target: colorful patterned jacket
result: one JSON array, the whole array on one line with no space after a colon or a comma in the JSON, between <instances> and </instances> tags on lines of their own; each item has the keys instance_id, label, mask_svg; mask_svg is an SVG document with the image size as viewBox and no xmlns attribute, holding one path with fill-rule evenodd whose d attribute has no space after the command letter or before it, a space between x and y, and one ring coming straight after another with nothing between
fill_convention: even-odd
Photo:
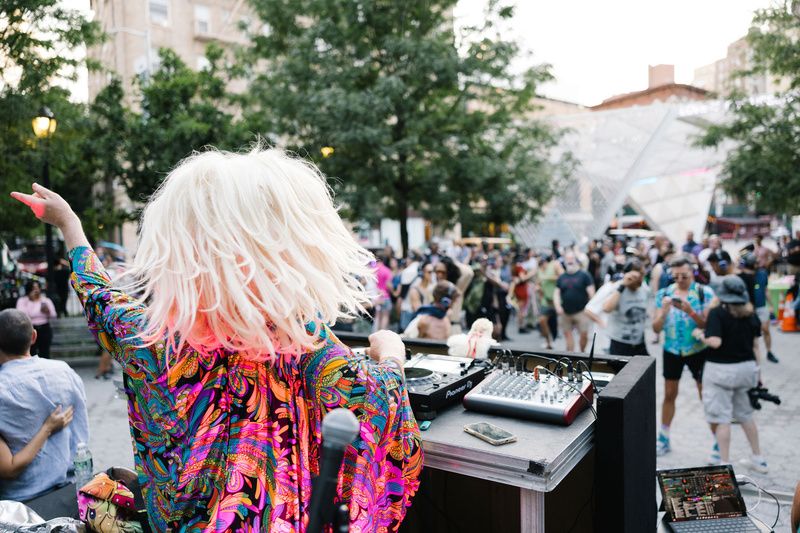
<instances>
[{"instance_id":1,"label":"colorful patterned jacket","mask_svg":"<svg viewBox=\"0 0 800 533\"><path fill-rule=\"evenodd\" d=\"M303 532L307 521L312 477L319 472L322 417L331 409L344 406L354 412L361 422L359 438L347 450L339 481L338 499L349 504L352 533L396 531L417 488L423 459L420 436L400 374L390 367L371 363L355 356L325 327L317 351L296 356L279 357L274 364L255 362L219 349L206 354L187 346L177 355L162 342L144 348L137 336L143 327L144 309L133 298L115 289L94 251L81 246L71 251L72 284L83 304L91 332L124 368L135 460L152 528L156 531L246 531Z\"/></svg>"}]
</instances>

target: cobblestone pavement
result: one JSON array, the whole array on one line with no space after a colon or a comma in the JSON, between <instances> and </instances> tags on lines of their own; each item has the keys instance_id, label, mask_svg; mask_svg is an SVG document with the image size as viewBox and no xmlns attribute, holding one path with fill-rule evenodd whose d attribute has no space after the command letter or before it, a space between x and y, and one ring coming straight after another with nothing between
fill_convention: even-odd
<instances>
[{"instance_id":1,"label":"cobblestone pavement","mask_svg":"<svg viewBox=\"0 0 800 533\"><path fill-rule=\"evenodd\" d=\"M748 447L744 435L739 428L733 427L731 457L737 472L749 475L765 488L783 493L792 493L800 477L800 464L794 460L795 445L800 439L800 389L796 385L800 370L800 352L797 347L800 334L784 334L773 329L773 351L780 359L780 364L764 363L762 379L771 392L779 395L783 403L779 407L765 402L757 417L763 453L770 464L770 473L765 475L749 472L735 464L740 458L748 456ZM115 466L133 467L132 445L127 422L127 412L125 400L116 396L113 380L94 380L94 369L80 368L79 372L86 386L91 433L90 444L97 470ZM702 406L690 375L685 372L680 385L681 389L677 402L676 417L671 430L672 452L658 459L658 469L703 465L712 445L712 437L704 420ZM512 340L508 344L514 348L538 349L543 347L543 339L535 332L520 335L512 325L508 330ZM775 519L776 505L763 498L756 509L755 515L770 524ZM660 421L661 401L663 397L663 383L659 356L657 372L657 415ZM780 526L788 527L789 504L782 505ZM650 354L661 354L661 346L647 341ZM752 509L758 501L755 495L746 494L747 505ZM555 341L555 349L564 349L563 335Z\"/></svg>"}]
</instances>

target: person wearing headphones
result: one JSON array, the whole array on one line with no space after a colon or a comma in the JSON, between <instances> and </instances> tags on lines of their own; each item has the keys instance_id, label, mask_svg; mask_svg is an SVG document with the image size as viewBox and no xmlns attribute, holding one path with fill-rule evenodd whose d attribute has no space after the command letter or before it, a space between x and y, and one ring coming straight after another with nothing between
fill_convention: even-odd
<instances>
[{"instance_id":1,"label":"person wearing headphones","mask_svg":"<svg viewBox=\"0 0 800 533\"><path fill-rule=\"evenodd\" d=\"M438 281L433 290L433 303L419 308L417 314L403 334L404 337L412 337L436 340L446 340L451 334L450 309L455 300L459 297L459 293L455 285L448 281Z\"/></svg>"}]
</instances>

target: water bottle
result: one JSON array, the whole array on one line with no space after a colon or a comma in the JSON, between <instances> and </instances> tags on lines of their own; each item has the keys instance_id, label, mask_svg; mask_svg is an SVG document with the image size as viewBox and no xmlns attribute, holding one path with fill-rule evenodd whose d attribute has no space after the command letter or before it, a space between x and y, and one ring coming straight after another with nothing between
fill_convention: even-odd
<instances>
[{"instance_id":1,"label":"water bottle","mask_svg":"<svg viewBox=\"0 0 800 533\"><path fill-rule=\"evenodd\" d=\"M87 444L79 442L74 460L74 467L76 491L78 491L93 478L93 461L92 456Z\"/></svg>"}]
</instances>

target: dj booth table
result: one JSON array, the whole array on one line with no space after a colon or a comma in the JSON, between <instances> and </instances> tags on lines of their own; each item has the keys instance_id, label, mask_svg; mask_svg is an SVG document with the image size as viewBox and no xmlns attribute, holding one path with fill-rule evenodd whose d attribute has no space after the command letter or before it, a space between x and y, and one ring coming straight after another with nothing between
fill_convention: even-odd
<instances>
[{"instance_id":1,"label":"dj booth table","mask_svg":"<svg viewBox=\"0 0 800 533\"><path fill-rule=\"evenodd\" d=\"M564 427L467 411L458 404L440 414L432 423L429 429L422 433L426 468L444 472L474 477L487 481L518 489L519 511L518 517L519 531L537 533L546 531L546 495L555 489L593 449L594 415L588 410L582 412L570 426ZM489 422L510 432L518 438L516 442L495 447L470 435L463 430L464 425L475 422ZM589 493L576 496L576 511L580 510L581 504L588 504ZM503 523L515 524L514 516L503 517ZM572 514L571 521L580 518ZM473 498L464 498L465 504Z\"/></svg>"},{"instance_id":2,"label":"dj booth table","mask_svg":"<svg viewBox=\"0 0 800 533\"><path fill-rule=\"evenodd\" d=\"M597 421L590 410L582 411L570 426L562 426L468 411L459 404L440 410L428 429L422 432L425 465L420 486L400 530L409 533L427 533L431 531L556 533L563 532L632 532L656 530L655 466L655 360L650 357L597 356L591 370L616 374L597 397ZM494 447L466 433L463 426L475 422L489 422L515 435L517 442ZM447 347L441 343L406 339L406 346L414 353L446 354ZM353 347L367 346L366 336L336 332L342 341ZM546 357L557 358L562 356L587 361L586 354L536 351ZM530 354L534 366L537 353L513 351L514 355Z\"/></svg>"}]
</instances>

